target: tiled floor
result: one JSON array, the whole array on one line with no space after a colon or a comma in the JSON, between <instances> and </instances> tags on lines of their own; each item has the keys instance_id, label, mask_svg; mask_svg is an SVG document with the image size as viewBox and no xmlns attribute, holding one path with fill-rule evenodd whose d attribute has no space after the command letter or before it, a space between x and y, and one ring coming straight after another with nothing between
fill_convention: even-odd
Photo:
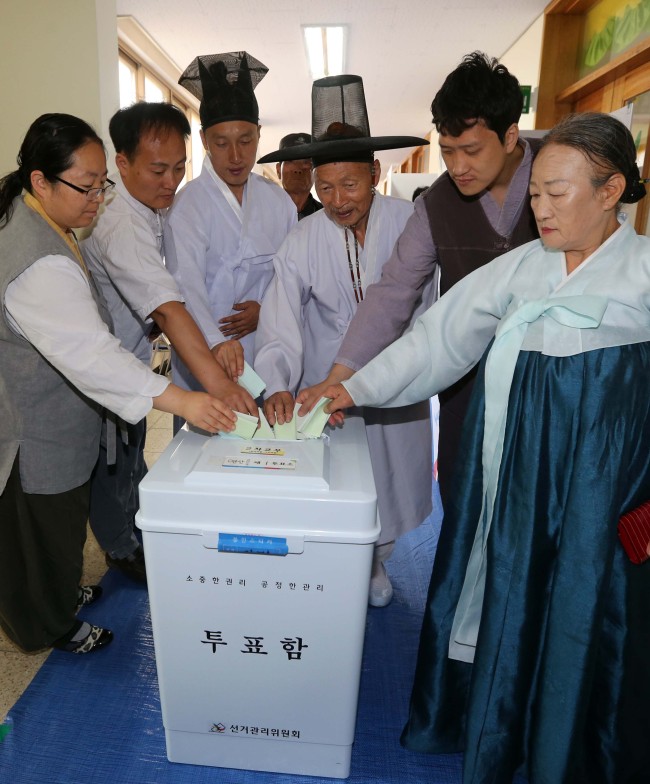
<instances>
[{"instance_id":1,"label":"tiled floor","mask_svg":"<svg viewBox=\"0 0 650 784\"><path fill-rule=\"evenodd\" d=\"M0 724L5 718L7 713L29 684L49 654L49 650L33 654L22 653L0 630ZM170 441L172 434L172 415L152 410L147 419L148 428L145 455L149 467L153 464ZM84 571L82 581L85 585L99 582L106 570L104 556L97 544L89 527L84 556Z\"/></svg>"}]
</instances>

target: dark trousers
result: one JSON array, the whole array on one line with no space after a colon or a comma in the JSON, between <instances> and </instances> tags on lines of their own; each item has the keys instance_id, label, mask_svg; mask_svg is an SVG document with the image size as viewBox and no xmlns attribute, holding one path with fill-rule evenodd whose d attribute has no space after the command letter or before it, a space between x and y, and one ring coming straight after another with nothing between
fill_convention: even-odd
<instances>
[{"instance_id":1,"label":"dark trousers","mask_svg":"<svg viewBox=\"0 0 650 784\"><path fill-rule=\"evenodd\" d=\"M135 515L139 507L138 485L147 472L144 456L144 449L146 434L146 418L134 425L127 425L128 442L124 443L118 431L117 438L115 464L108 465L106 442L106 420L103 424L102 437L99 456L91 478L90 509L90 526L101 548L115 558L127 558L140 545L134 531Z\"/></svg>"},{"instance_id":2,"label":"dark trousers","mask_svg":"<svg viewBox=\"0 0 650 784\"><path fill-rule=\"evenodd\" d=\"M0 624L7 635L24 650L31 651L49 647L53 641L68 633L74 625L78 598L78 588L81 577L88 510L89 482L66 492L50 495L24 493L21 483L17 456L4 491L0 496Z\"/></svg>"}]
</instances>

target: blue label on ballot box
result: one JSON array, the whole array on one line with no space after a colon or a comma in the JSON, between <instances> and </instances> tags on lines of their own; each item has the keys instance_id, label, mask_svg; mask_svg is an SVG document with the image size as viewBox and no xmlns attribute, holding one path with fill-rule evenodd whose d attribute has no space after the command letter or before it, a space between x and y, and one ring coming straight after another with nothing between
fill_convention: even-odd
<instances>
[{"instance_id":1,"label":"blue label on ballot box","mask_svg":"<svg viewBox=\"0 0 650 784\"><path fill-rule=\"evenodd\" d=\"M286 555L288 552L288 546L285 538L256 535L250 535L219 533L218 547L218 551L225 552L250 553L273 555Z\"/></svg>"}]
</instances>

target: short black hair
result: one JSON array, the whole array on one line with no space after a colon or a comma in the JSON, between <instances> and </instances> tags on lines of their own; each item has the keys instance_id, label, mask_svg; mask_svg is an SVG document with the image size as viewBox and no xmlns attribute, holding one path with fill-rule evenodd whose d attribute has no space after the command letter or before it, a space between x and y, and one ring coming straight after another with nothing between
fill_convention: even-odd
<instances>
[{"instance_id":1,"label":"short black hair","mask_svg":"<svg viewBox=\"0 0 650 784\"><path fill-rule=\"evenodd\" d=\"M176 130L186 139L191 133L190 125L184 113L174 105L164 102L138 102L126 108L120 109L111 119L109 125L109 133L116 152L124 154L127 158L132 159L135 154L141 138L151 132L166 135L170 132Z\"/></svg>"},{"instance_id":2,"label":"short black hair","mask_svg":"<svg viewBox=\"0 0 650 784\"><path fill-rule=\"evenodd\" d=\"M505 138L505 134L508 128L519 121L523 107L523 98L518 80L510 73L506 67L484 53L477 51L465 56L459 66L447 76L442 86L434 98L431 106L432 120L439 133L458 137L466 130L482 120L488 128L497 134L502 143Z\"/></svg>"},{"instance_id":3,"label":"short black hair","mask_svg":"<svg viewBox=\"0 0 650 784\"><path fill-rule=\"evenodd\" d=\"M427 190L429 186L421 186L416 188L413 192L412 197L412 201L414 202L421 194Z\"/></svg>"}]
</instances>

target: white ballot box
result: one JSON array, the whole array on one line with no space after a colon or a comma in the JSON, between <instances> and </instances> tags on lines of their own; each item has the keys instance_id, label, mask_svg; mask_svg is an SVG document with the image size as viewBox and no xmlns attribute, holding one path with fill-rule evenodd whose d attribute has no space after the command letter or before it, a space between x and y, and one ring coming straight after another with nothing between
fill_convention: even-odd
<instances>
[{"instance_id":1,"label":"white ballot box","mask_svg":"<svg viewBox=\"0 0 650 784\"><path fill-rule=\"evenodd\" d=\"M140 485L140 510L136 519L143 533L156 660L169 761L234 768L341 778L348 777L354 736L371 561L379 530L376 518L376 495L363 420L353 417L325 438L303 441L249 441L206 436L181 430Z\"/></svg>"}]
</instances>

